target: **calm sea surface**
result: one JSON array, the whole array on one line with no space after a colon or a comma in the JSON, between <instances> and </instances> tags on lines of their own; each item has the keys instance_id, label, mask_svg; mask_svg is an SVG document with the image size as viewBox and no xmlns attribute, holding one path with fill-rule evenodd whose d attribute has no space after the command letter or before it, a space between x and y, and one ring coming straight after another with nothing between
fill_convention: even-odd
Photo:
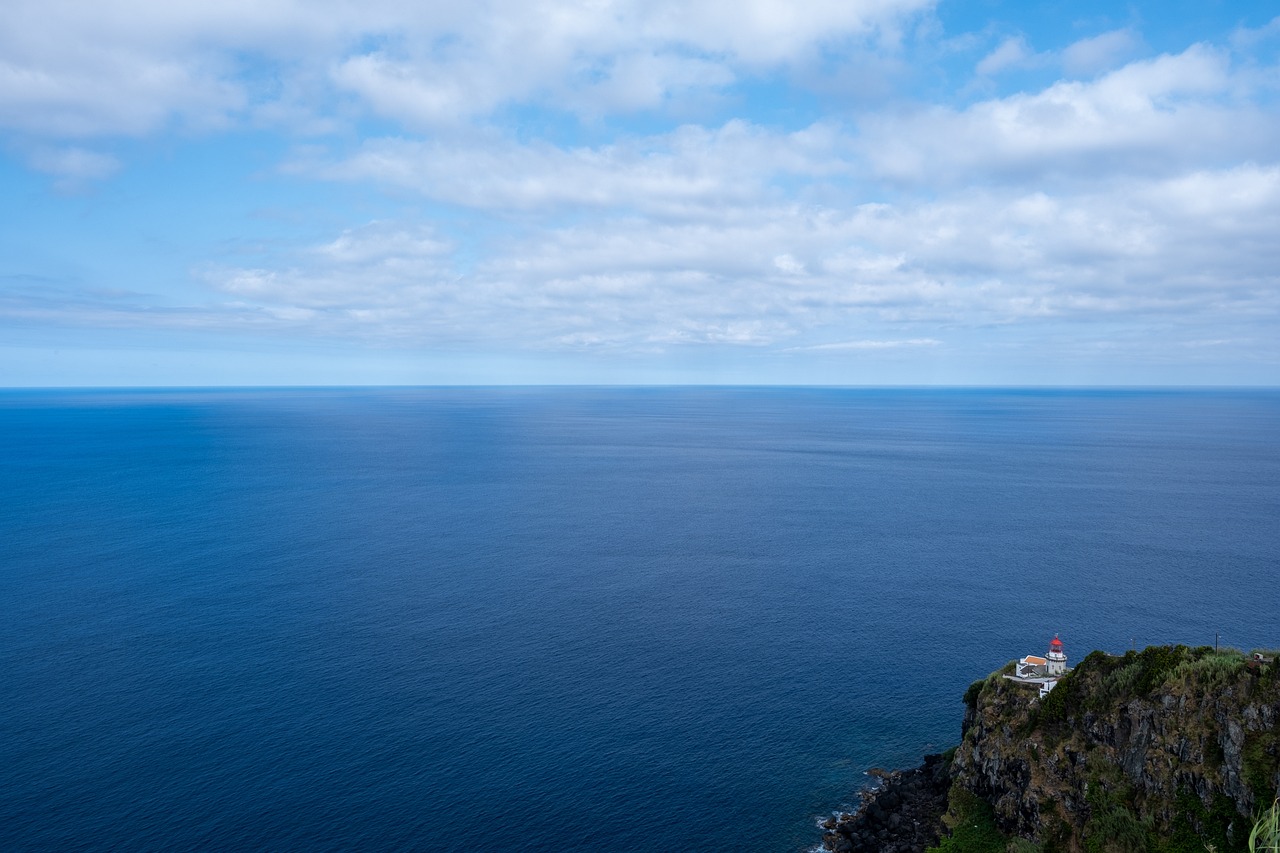
<instances>
[{"instance_id":1,"label":"calm sea surface","mask_svg":"<svg viewBox=\"0 0 1280 853\"><path fill-rule=\"evenodd\" d=\"M743 390L736 389L0 392L0 850L802 851L818 842L814 817L851 801L869 766L906 766L958 740L963 688L1016 655L1041 652L1059 631L1071 656L1161 642L1280 645L1280 395L1276 392Z\"/></svg>"}]
</instances>

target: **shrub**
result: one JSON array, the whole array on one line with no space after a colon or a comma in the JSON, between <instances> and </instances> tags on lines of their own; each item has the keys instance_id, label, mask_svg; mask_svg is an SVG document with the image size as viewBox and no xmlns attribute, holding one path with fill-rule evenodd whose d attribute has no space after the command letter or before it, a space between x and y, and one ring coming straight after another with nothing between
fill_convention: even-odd
<instances>
[{"instance_id":1,"label":"shrub","mask_svg":"<svg viewBox=\"0 0 1280 853\"><path fill-rule=\"evenodd\" d=\"M985 683L985 679L974 682L967 688L963 698L964 704L971 709L976 708L977 699Z\"/></svg>"},{"instance_id":2,"label":"shrub","mask_svg":"<svg viewBox=\"0 0 1280 853\"><path fill-rule=\"evenodd\" d=\"M1090 785L1087 799L1091 812L1084 828L1084 845L1087 853L1145 853L1148 848L1148 831L1125 802L1125 790L1110 791L1096 781Z\"/></svg>"},{"instance_id":3,"label":"shrub","mask_svg":"<svg viewBox=\"0 0 1280 853\"><path fill-rule=\"evenodd\" d=\"M1203 853L1209 846L1218 853L1242 853L1245 848L1245 839L1238 826L1240 818L1232 801L1220 793L1214 794L1210 807L1206 809L1198 796L1185 786L1178 789L1174 802L1174 817L1170 837L1160 840L1156 848L1161 853Z\"/></svg>"},{"instance_id":4,"label":"shrub","mask_svg":"<svg viewBox=\"0 0 1280 853\"><path fill-rule=\"evenodd\" d=\"M1206 647L1204 653L1197 657L1183 661L1173 670L1172 677L1189 684L1196 684L1204 686L1214 686L1224 684L1236 678L1245 668L1245 657L1235 649L1228 649L1216 652Z\"/></svg>"},{"instance_id":5,"label":"shrub","mask_svg":"<svg viewBox=\"0 0 1280 853\"><path fill-rule=\"evenodd\" d=\"M937 847L929 849L929 853L1004 853L1010 840L996 827L993 809L988 803L959 785L953 785L948 796L949 809L945 821L951 828L951 836L942 839Z\"/></svg>"},{"instance_id":6,"label":"shrub","mask_svg":"<svg viewBox=\"0 0 1280 853\"><path fill-rule=\"evenodd\" d=\"M1246 731L1244 747L1242 751L1243 775L1256 800L1263 801L1274 792L1275 779L1280 770L1280 735L1275 731Z\"/></svg>"},{"instance_id":7,"label":"shrub","mask_svg":"<svg viewBox=\"0 0 1280 853\"><path fill-rule=\"evenodd\" d=\"M1137 695L1148 695L1165 682L1168 677L1178 665L1189 659L1190 649L1183 645L1175 646L1150 646L1137 655L1142 669L1133 688Z\"/></svg>"}]
</instances>

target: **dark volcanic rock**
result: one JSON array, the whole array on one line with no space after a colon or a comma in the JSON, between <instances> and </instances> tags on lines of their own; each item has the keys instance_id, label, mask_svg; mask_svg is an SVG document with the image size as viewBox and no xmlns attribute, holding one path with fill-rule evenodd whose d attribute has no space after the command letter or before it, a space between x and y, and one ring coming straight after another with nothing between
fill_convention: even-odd
<instances>
[{"instance_id":1,"label":"dark volcanic rock","mask_svg":"<svg viewBox=\"0 0 1280 853\"><path fill-rule=\"evenodd\" d=\"M824 849L836 853L866 853L892 850L901 853L923 853L929 847L937 844L942 830L942 816L946 809L950 779L948 763L942 755L925 756L923 766L910 770L883 774L884 785L878 790L866 793L859 811L826 823L823 844Z\"/></svg>"},{"instance_id":2,"label":"dark volcanic rock","mask_svg":"<svg viewBox=\"0 0 1280 853\"><path fill-rule=\"evenodd\" d=\"M1102 832L1106 815L1123 814L1155 838L1168 838L1177 832L1206 838L1218 833L1217 850L1244 849L1254 812L1267 803L1280 786L1280 681L1274 669L1250 669L1239 652L1180 646L1157 646L1119 656L1093 651L1042 700L1036 691L993 674L969 689L962 741L953 758L954 783L992 806L996 827L1003 833L1041 843L1050 840L1077 848L1088 834Z\"/></svg>"}]
</instances>

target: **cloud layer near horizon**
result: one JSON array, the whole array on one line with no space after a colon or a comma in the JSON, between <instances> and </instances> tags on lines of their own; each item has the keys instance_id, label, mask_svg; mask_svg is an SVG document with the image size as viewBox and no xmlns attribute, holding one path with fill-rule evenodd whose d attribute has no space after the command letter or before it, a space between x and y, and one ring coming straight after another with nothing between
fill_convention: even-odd
<instances>
[{"instance_id":1,"label":"cloud layer near horizon","mask_svg":"<svg viewBox=\"0 0 1280 853\"><path fill-rule=\"evenodd\" d=\"M252 247L230 255L213 245L176 283L144 291L119 280L42 288L39 268L10 268L0 312L12 322L100 330L148 329L335 341L354 346L672 358L693 350L772 352L782 359L900 359L993 348L1048 360L1101 351L1167 371L1208 360L1254 380L1280 363L1275 324L1280 317L1280 141L1278 19L1222 29L1215 38L1160 53L1147 48L1142 25L1081 27L1075 38L1050 46L991 28L948 32L936 4L915 0L820 3L495 3L406 13L400 3L89 3L18 1L0 40L0 124L13 156L64 194L100 192L146 164L130 157L140 139L211 145L248 134L281 141L271 180L362 192L370 201L317 216L309 238L240 241Z\"/></svg>"}]
</instances>

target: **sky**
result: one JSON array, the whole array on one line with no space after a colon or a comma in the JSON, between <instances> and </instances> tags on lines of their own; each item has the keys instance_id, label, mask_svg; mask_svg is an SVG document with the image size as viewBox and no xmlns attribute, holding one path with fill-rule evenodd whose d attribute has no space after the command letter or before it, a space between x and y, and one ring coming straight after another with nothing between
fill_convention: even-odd
<instances>
[{"instance_id":1,"label":"sky","mask_svg":"<svg viewBox=\"0 0 1280 853\"><path fill-rule=\"evenodd\" d=\"M370 0L5 0L0 69L0 386L483 384L1152 385L1280 385L1280 5L1273 2L954 0L495 0L455 3Z\"/></svg>"}]
</instances>

